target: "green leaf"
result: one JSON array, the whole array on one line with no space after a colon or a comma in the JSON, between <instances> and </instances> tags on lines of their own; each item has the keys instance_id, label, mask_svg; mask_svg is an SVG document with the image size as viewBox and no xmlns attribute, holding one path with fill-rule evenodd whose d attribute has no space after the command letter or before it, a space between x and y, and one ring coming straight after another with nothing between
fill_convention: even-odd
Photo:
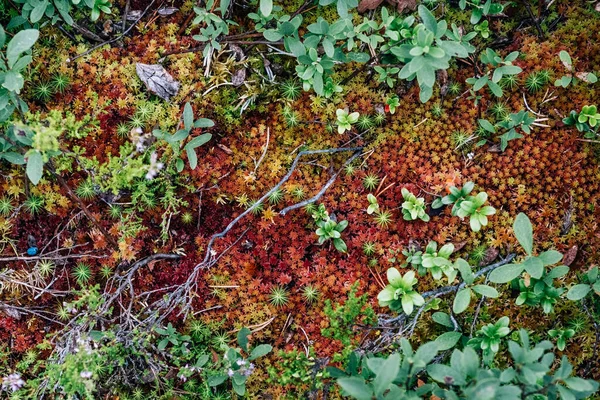
<instances>
[{"instance_id":1,"label":"green leaf","mask_svg":"<svg viewBox=\"0 0 600 400\"><path fill-rule=\"evenodd\" d=\"M272 346L268 344L262 344L260 345L259 345L253 349L250 355L249 360L253 360L263 356L267 354L272 350Z\"/></svg>"},{"instance_id":2,"label":"green leaf","mask_svg":"<svg viewBox=\"0 0 600 400\"><path fill-rule=\"evenodd\" d=\"M177 172L182 172L184 168L184 163L182 159L180 158L176 160L176 168Z\"/></svg>"},{"instance_id":3,"label":"green leaf","mask_svg":"<svg viewBox=\"0 0 600 400\"><path fill-rule=\"evenodd\" d=\"M239 331L237 335L237 339L238 343L243 350L247 352L248 337L251 333L250 329L249 329L245 327Z\"/></svg>"},{"instance_id":4,"label":"green leaf","mask_svg":"<svg viewBox=\"0 0 600 400\"><path fill-rule=\"evenodd\" d=\"M212 120L205 118L198 118L194 123L194 127L197 128L205 128L212 127L214 126L214 122Z\"/></svg>"},{"instance_id":5,"label":"green leaf","mask_svg":"<svg viewBox=\"0 0 600 400\"><path fill-rule=\"evenodd\" d=\"M89 333L90 338L95 341L99 341L100 340L104 337L104 333L101 331L95 330L91 330Z\"/></svg>"},{"instance_id":6,"label":"green leaf","mask_svg":"<svg viewBox=\"0 0 600 400\"><path fill-rule=\"evenodd\" d=\"M6 34L4 29L0 24L0 48L4 47L4 46L6 39Z\"/></svg>"},{"instance_id":7,"label":"green leaf","mask_svg":"<svg viewBox=\"0 0 600 400\"><path fill-rule=\"evenodd\" d=\"M191 106L189 102L187 102L184 107L183 116L184 126L186 130L188 130L192 129L193 125L193 111Z\"/></svg>"},{"instance_id":8,"label":"green leaf","mask_svg":"<svg viewBox=\"0 0 600 400\"><path fill-rule=\"evenodd\" d=\"M29 178L34 185L37 185L41 178L43 173L43 164L44 164L42 155L39 151L35 150L27 154L27 162L26 173Z\"/></svg>"},{"instance_id":9,"label":"green leaf","mask_svg":"<svg viewBox=\"0 0 600 400\"><path fill-rule=\"evenodd\" d=\"M347 246L343 240L339 238L334 238L333 240L334 246L337 250L343 253L346 253L347 251Z\"/></svg>"},{"instance_id":10,"label":"green leaf","mask_svg":"<svg viewBox=\"0 0 600 400\"><path fill-rule=\"evenodd\" d=\"M559 52L559 57L562 62L566 64L570 67L572 64L572 60L568 52L567 52L563 50Z\"/></svg>"},{"instance_id":11,"label":"green leaf","mask_svg":"<svg viewBox=\"0 0 600 400\"><path fill-rule=\"evenodd\" d=\"M6 57L8 62L8 67L11 68L17 60L21 54L29 50L35 43L39 37L39 31L35 29L27 29L18 32L7 45L6 53Z\"/></svg>"},{"instance_id":12,"label":"green leaf","mask_svg":"<svg viewBox=\"0 0 600 400\"><path fill-rule=\"evenodd\" d=\"M24 158L21 154L14 152L6 152L4 153L0 153L0 157L4 158L5 159L11 163L17 165L21 165L25 164L25 162Z\"/></svg>"},{"instance_id":13,"label":"green leaf","mask_svg":"<svg viewBox=\"0 0 600 400\"><path fill-rule=\"evenodd\" d=\"M268 29L270 30L266 30L263 32L263 36L269 41L275 42L281 40L283 36L282 34L277 31L273 29Z\"/></svg>"},{"instance_id":14,"label":"green leaf","mask_svg":"<svg viewBox=\"0 0 600 400\"><path fill-rule=\"evenodd\" d=\"M232 386L237 395L242 396L244 396L246 388L245 387L245 383L243 384L239 384L234 381L233 383L232 381Z\"/></svg>"},{"instance_id":15,"label":"green leaf","mask_svg":"<svg viewBox=\"0 0 600 400\"><path fill-rule=\"evenodd\" d=\"M443 351L448 350L454 347L458 342L462 336L462 333L458 332L446 332L435 339L435 342L438 346L438 351Z\"/></svg>"},{"instance_id":16,"label":"green leaf","mask_svg":"<svg viewBox=\"0 0 600 400\"><path fill-rule=\"evenodd\" d=\"M426 28L435 34L437 33L437 21L433 14L432 14L428 8L422 5L419 5L418 9L418 13Z\"/></svg>"},{"instance_id":17,"label":"green leaf","mask_svg":"<svg viewBox=\"0 0 600 400\"><path fill-rule=\"evenodd\" d=\"M206 143L212 138L212 134L210 134L206 133L198 136L192 139L187 143L186 148L190 148L194 149Z\"/></svg>"},{"instance_id":18,"label":"green leaf","mask_svg":"<svg viewBox=\"0 0 600 400\"><path fill-rule=\"evenodd\" d=\"M583 299L591 290L591 289L590 285L586 284L579 284L570 288L566 296L569 300L576 301Z\"/></svg>"},{"instance_id":19,"label":"green leaf","mask_svg":"<svg viewBox=\"0 0 600 400\"><path fill-rule=\"evenodd\" d=\"M521 264L525 271L530 274L532 278L536 279L540 279L542 277L544 270L544 263L537 257L529 257Z\"/></svg>"},{"instance_id":20,"label":"green leaf","mask_svg":"<svg viewBox=\"0 0 600 400\"><path fill-rule=\"evenodd\" d=\"M194 148L186 146L185 148L189 164L191 169L194 170L197 166L198 158L197 160L197 155Z\"/></svg>"},{"instance_id":21,"label":"green leaf","mask_svg":"<svg viewBox=\"0 0 600 400\"><path fill-rule=\"evenodd\" d=\"M538 258L543 262L544 266L549 266L557 263L561 261L563 257L562 253L559 252L555 250L549 250L539 254Z\"/></svg>"},{"instance_id":22,"label":"green leaf","mask_svg":"<svg viewBox=\"0 0 600 400\"><path fill-rule=\"evenodd\" d=\"M383 363L376 377L373 382L373 384L375 391L375 395L378 396L382 395L389 387L397 376L400 366L401 359L399 353L392 353Z\"/></svg>"},{"instance_id":23,"label":"green leaf","mask_svg":"<svg viewBox=\"0 0 600 400\"><path fill-rule=\"evenodd\" d=\"M337 382L338 384L348 396L350 396L358 400L371 400L373 396L373 392L369 386L365 383L364 378L352 376L354 377L342 378L338 379Z\"/></svg>"},{"instance_id":24,"label":"green leaf","mask_svg":"<svg viewBox=\"0 0 600 400\"><path fill-rule=\"evenodd\" d=\"M35 6L31 12L30 17L30 19L32 23L36 23L40 21L44 14L46 10L48 3L47 1L42 1Z\"/></svg>"},{"instance_id":25,"label":"green leaf","mask_svg":"<svg viewBox=\"0 0 600 400\"><path fill-rule=\"evenodd\" d=\"M454 299L453 306L453 311L455 314L459 314L466 310L470 304L471 298L471 288L466 288L459 291L456 295Z\"/></svg>"},{"instance_id":26,"label":"green leaf","mask_svg":"<svg viewBox=\"0 0 600 400\"><path fill-rule=\"evenodd\" d=\"M518 277L522 274L524 267L520 264L509 264L499 267L491 272L489 276L489 280L494 283L505 283L509 282Z\"/></svg>"},{"instance_id":27,"label":"green leaf","mask_svg":"<svg viewBox=\"0 0 600 400\"><path fill-rule=\"evenodd\" d=\"M497 97L502 97L503 95L503 91L501 87L496 83L492 81L488 81L488 86L493 94Z\"/></svg>"},{"instance_id":28,"label":"green leaf","mask_svg":"<svg viewBox=\"0 0 600 400\"><path fill-rule=\"evenodd\" d=\"M266 17L268 17L271 13L273 8L273 4L272 0L260 0L260 10L262 14Z\"/></svg>"},{"instance_id":29,"label":"green leaf","mask_svg":"<svg viewBox=\"0 0 600 400\"><path fill-rule=\"evenodd\" d=\"M531 255L533 248L533 236L532 225L528 217L523 213L519 213L515 219L513 226L514 233L517 239L527 254Z\"/></svg>"},{"instance_id":30,"label":"green leaf","mask_svg":"<svg viewBox=\"0 0 600 400\"><path fill-rule=\"evenodd\" d=\"M597 386L591 383L593 382L591 381L576 377L570 377L565 380L566 385L571 389L580 392L592 392L596 390Z\"/></svg>"},{"instance_id":31,"label":"green leaf","mask_svg":"<svg viewBox=\"0 0 600 400\"><path fill-rule=\"evenodd\" d=\"M208 378L208 385L212 387L218 386L227 380L227 376L225 375L215 375L217 376L212 376Z\"/></svg>"},{"instance_id":32,"label":"green leaf","mask_svg":"<svg viewBox=\"0 0 600 400\"><path fill-rule=\"evenodd\" d=\"M497 298L499 295L496 289L487 285L474 285L476 286L472 287L473 291L474 291L484 296L491 298Z\"/></svg>"},{"instance_id":33,"label":"green leaf","mask_svg":"<svg viewBox=\"0 0 600 400\"><path fill-rule=\"evenodd\" d=\"M436 312L432 315L432 319L437 323L444 326L451 328L453 328L453 324L448 314L443 312Z\"/></svg>"},{"instance_id":34,"label":"green leaf","mask_svg":"<svg viewBox=\"0 0 600 400\"><path fill-rule=\"evenodd\" d=\"M487 120L483 119L479 119L478 121L481 127L487 131L491 133L495 133L496 130L494 125L493 125Z\"/></svg>"}]
</instances>

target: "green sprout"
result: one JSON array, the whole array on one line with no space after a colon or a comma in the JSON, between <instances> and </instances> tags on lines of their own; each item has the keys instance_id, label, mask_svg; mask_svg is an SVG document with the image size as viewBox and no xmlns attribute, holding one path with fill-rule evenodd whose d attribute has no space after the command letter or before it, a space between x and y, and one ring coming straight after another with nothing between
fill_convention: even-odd
<instances>
[{"instance_id":1,"label":"green sprout","mask_svg":"<svg viewBox=\"0 0 600 400\"><path fill-rule=\"evenodd\" d=\"M126 138L129 134L131 130L131 126L129 124L122 122L118 124L116 130L117 135L121 138Z\"/></svg>"},{"instance_id":2,"label":"green sprout","mask_svg":"<svg viewBox=\"0 0 600 400\"><path fill-rule=\"evenodd\" d=\"M271 290L269 297L270 303L277 307L282 307L289 303L289 296L288 292L286 288L282 286L274 286Z\"/></svg>"},{"instance_id":3,"label":"green sprout","mask_svg":"<svg viewBox=\"0 0 600 400\"><path fill-rule=\"evenodd\" d=\"M534 72L529 74L525 81L525 86L530 92L534 93L540 90L548 81L545 77L545 75L543 75L539 72Z\"/></svg>"},{"instance_id":4,"label":"green sprout","mask_svg":"<svg viewBox=\"0 0 600 400\"><path fill-rule=\"evenodd\" d=\"M376 244L373 242L368 241L368 242L363 243L362 250L363 248L363 253L368 257L374 254L376 249Z\"/></svg>"},{"instance_id":5,"label":"green sprout","mask_svg":"<svg viewBox=\"0 0 600 400\"><path fill-rule=\"evenodd\" d=\"M40 275L45 278L49 276L53 273L55 268L55 264L52 261L43 259L45 260L41 260L36 264L36 268Z\"/></svg>"},{"instance_id":6,"label":"green sprout","mask_svg":"<svg viewBox=\"0 0 600 400\"><path fill-rule=\"evenodd\" d=\"M367 196L367 199L369 203L369 205L367 209L367 214L370 215L379 212L379 206L377 198L372 194L370 192Z\"/></svg>"},{"instance_id":7,"label":"green sprout","mask_svg":"<svg viewBox=\"0 0 600 400\"><path fill-rule=\"evenodd\" d=\"M443 109L440 103L434 103L431 108L431 112L433 116L438 117L442 116L443 112Z\"/></svg>"},{"instance_id":8,"label":"green sprout","mask_svg":"<svg viewBox=\"0 0 600 400\"><path fill-rule=\"evenodd\" d=\"M0 198L0 215L4 217L8 216L13 210L14 208L10 199L4 196L5 197Z\"/></svg>"},{"instance_id":9,"label":"green sprout","mask_svg":"<svg viewBox=\"0 0 600 400\"><path fill-rule=\"evenodd\" d=\"M425 222L427 222L431 219L425 210L425 199L422 197L418 198L412 193L405 188L402 188L401 192L404 199L405 200L402 204L402 208L403 216L404 220L412 221L413 220L420 219Z\"/></svg>"},{"instance_id":10,"label":"green sprout","mask_svg":"<svg viewBox=\"0 0 600 400\"><path fill-rule=\"evenodd\" d=\"M387 270L387 278L389 283L377 296L380 307L389 307L392 311L396 311L402 309L406 315L411 315L416 305L418 307L424 305L424 299L413 287L417 282L414 271L408 271L402 276L398 270L392 267Z\"/></svg>"},{"instance_id":11,"label":"green sprout","mask_svg":"<svg viewBox=\"0 0 600 400\"><path fill-rule=\"evenodd\" d=\"M136 112L136 116L141 120L145 121L152 116L152 115L154 111L154 106L152 103L148 102L142 102L138 107Z\"/></svg>"},{"instance_id":12,"label":"green sprout","mask_svg":"<svg viewBox=\"0 0 600 400\"><path fill-rule=\"evenodd\" d=\"M504 88L513 89L517 87L519 82L517 76L515 75L504 75L500 81L499 82L500 87Z\"/></svg>"},{"instance_id":13,"label":"green sprout","mask_svg":"<svg viewBox=\"0 0 600 400\"><path fill-rule=\"evenodd\" d=\"M493 106L489 109L491 113L496 119L500 120L504 118L505 116L510 114L510 110L506 104L502 102L496 102Z\"/></svg>"},{"instance_id":14,"label":"green sprout","mask_svg":"<svg viewBox=\"0 0 600 400\"><path fill-rule=\"evenodd\" d=\"M378 176L371 174L367 174L363 179L363 186L368 190L374 190L377 186L378 185L380 180Z\"/></svg>"},{"instance_id":15,"label":"green sprout","mask_svg":"<svg viewBox=\"0 0 600 400\"><path fill-rule=\"evenodd\" d=\"M283 190L279 189L275 189L268 197L269 203L274 205L279 203L283 200L284 194Z\"/></svg>"},{"instance_id":16,"label":"green sprout","mask_svg":"<svg viewBox=\"0 0 600 400\"><path fill-rule=\"evenodd\" d=\"M318 300L319 295L319 291L318 290L314 285L308 284L309 285L305 285L302 289L302 296L305 302L309 304L311 304Z\"/></svg>"},{"instance_id":17,"label":"green sprout","mask_svg":"<svg viewBox=\"0 0 600 400\"><path fill-rule=\"evenodd\" d=\"M347 109L337 109L336 111L338 131L339 134L343 134L346 130L350 130L352 129L351 125L357 123L360 115L358 112L349 113Z\"/></svg>"},{"instance_id":18,"label":"green sprout","mask_svg":"<svg viewBox=\"0 0 600 400\"><path fill-rule=\"evenodd\" d=\"M486 192L481 192L474 197L470 196L464 201L461 202L460 208L457 212L456 215L462 219L469 216L470 226L474 232L478 232L482 226L486 226L489 222L487 217L496 213L496 208L489 206L484 206L488 196Z\"/></svg>"},{"instance_id":19,"label":"green sprout","mask_svg":"<svg viewBox=\"0 0 600 400\"><path fill-rule=\"evenodd\" d=\"M51 83L47 82L39 82L33 89L33 94L34 98L40 101L45 102L49 100L52 96L54 93L53 87L52 87Z\"/></svg>"},{"instance_id":20,"label":"green sprout","mask_svg":"<svg viewBox=\"0 0 600 400\"><path fill-rule=\"evenodd\" d=\"M181 214L181 220L183 224L188 225L192 223L193 221L193 215L191 212L187 211Z\"/></svg>"},{"instance_id":21,"label":"green sprout","mask_svg":"<svg viewBox=\"0 0 600 400\"><path fill-rule=\"evenodd\" d=\"M31 215L35 215L39 213L42 209L44 203L44 199L39 196L33 195L27 199L24 203L25 208Z\"/></svg>"},{"instance_id":22,"label":"green sprout","mask_svg":"<svg viewBox=\"0 0 600 400\"><path fill-rule=\"evenodd\" d=\"M123 208L118 205L110 205L108 212L109 216L114 219L116 219L120 218L123 212Z\"/></svg>"},{"instance_id":23,"label":"green sprout","mask_svg":"<svg viewBox=\"0 0 600 400\"><path fill-rule=\"evenodd\" d=\"M135 114L129 121L129 127L132 128L143 128L145 125L145 120L137 114Z\"/></svg>"},{"instance_id":24,"label":"green sprout","mask_svg":"<svg viewBox=\"0 0 600 400\"><path fill-rule=\"evenodd\" d=\"M103 279L106 279L110 278L113 274L114 273L112 268L109 266L105 265L101 267L99 271L100 275Z\"/></svg>"},{"instance_id":25,"label":"green sprout","mask_svg":"<svg viewBox=\"0 0 600 400\"><path fill-rule=\"evenodd\" d=\"M64 93L64 92L70 84L70 79L67 75L63 74L58 74L53 77L51 82L53 90L60 93Z\"/></svg>"},{"instance_id":26,"label":"green sprout","mask_svg":"<svg viewBox=\"0 0 600 400\"><path fill-rule=\"evenodd\" d=\"M456 82L451 82L448 87L448 92L453 95L457 95L460 94L462 88L461 87L460 83Z\"/></svg>"},{"instance_id":27,"label":"green sprout","mask_svg":"<svg viewBox=\"0 0 600 400\"><path fill-rule=\"evenodd\" d=\"M392 97L388 98L386 102L386 105L389 110L389 111L391 114L395 114L396 108L400 105L400 101L397 95Z\"/></svg>"},{"instance_id":28,"label":"green sprout","mask_svg":"<svg viewBox=\"0 0 600 400\"><path fill-rule=\"evenodd\" d=\"M295 111L290 111L288 112L283 114L285 121L287 126L291 128L298 126L300 122L298 115Z\"/></svg>"},{"instance_id":29,"label":"green sprout","mask_svg":"<svg viewBox=\"0 0 600 400\"><path fill-rule=\"evenodd\" d=\"M96 193L93 182L90 180L85 180L79 184L75 191L78 197L85 200L89 200L93 199L96 195Z\"/></svg>"},{"instance_id":30,"label":"green sprout","mask_svg":"<svg viewBox=\"0 0 600 400\"><path fill-rule=\"evenodd\" d=\"M373 118L374 123L378 126L379 126L383 125L386 120L386 117L384 113L378 112L377 112Z\"/></svg>"},{"instance_id":31,"label":"green sprout","mask_svg":"<svg viewBox=\"0 0 600 400\"><path fill-rule=\"evenodd\" d=\"M374 126L374 122L372 117L367 115L361 115L358 120L357 125L358 128L363 131L371 128Z\"/></svg>"},{"instance_id":32,"label":"green sprout","mask_svg":"<svg viewBox=\"0 0 600 400\"><path fill-rule=\"evenodd\" d=\"M347 176L351 176L355 174L356 170L356 168L354 165L350 164L347 164L344 169Z\"/></svg>"},{"instance_id":33,"label":"green sprout","mask_svg":"<svg viewBox=\"0 0 600 400\"><path fill-rule=\"evenodd\" d=\"M334 221L328 215L326 219L320 219L315 222L318 227L316 233L318 237L318 243L322 244L326 241L331 239L333 242L335 248L339 251L343 253L347 252L347 247L345 243L341 238L341 232L347 228L348 224L346 220L339 222Z\"/></svg>"},{"instance_id":34,"label":"green sprout","mask_svg":"<svg viewBox=\"0 0 600 400\"><path fill-rule=\"evenodd\" d=\"M300 97L302 89L298 82L294 80L287 80L281 84L281 92L282 96L289 100L296 100Z\"/></svg>"},{"instance_id":35,"label":"green sprout","mask_svg":"<svg viewBox=\"0 0 600 400\"><path fill-rule=\"evenodd\" d=\"M438 250L437 249L437 242L433 241L430 241L421 257L421 264L423 268L430 271L434 279L438 280L442 279L442 274L446 275L449 284L453 282L457 274L457 270L455 269L453 263L448 259L454 250L454 245L451 243L447 243Z\"/></svg>"},{"instance_id":36,"label":"green sprout","mask_svg":"<svg viewBox=\"0 0 600 400\"><path fill-rule=\"evenodd\" d=\"M291 192L292 196L297 200L301 200L305 198L305 194L306 195L304 190L303 187L299 186L296 186Z\"/></svg>"},{"instance_id":37,"label":"green sprout","mask_svg":"<svg viewBox=\"0 0 600 400\"><path fill-rule=\"evenodd\" d=\"M582 109L578 116L578 122L583 124L587 122L593 129L596 125L600 119L600 112L599 114L596 105L584 105Z\"/></svg>"},{"instance_id":38,"label":"green sprout","mask_svg":"<svg viewBox=\"0 0 600 400\"><path fill-rule=\"evenodd\" d=\"M487 325L481 328L477 333L477 337L469 340L468 345L483 350L484 362L488 365L490 365L495 355L499 350L501 342L510 332L509 323L509 318L505 316L499 319L496 323Z\"/></svg>"},{"instance_id":39,"label":"green sprout","mask_svg":"<svg viewBox=\"0 0 600 400\"><path fill-rule=\"evenodd\" d=\"M258 203L258 200L250 200L248 203L248 208L251 209L252 209L251 212L252 214L256 215L260 214L263 210L263 208L264 208L262 203Z\"/></svg>"},{"instance_id":40,"label":"green sprout","mask_svg":"<svg viewBox=\"0 0 600 400\"><path fill-rule=\"evenodd\" d=\"M375 218L374 218L378 226L382 228L387 228L391 223L393 221L391 212L387 211L380 211L375 214Z\"/></svg>"},{"instance_id":41,"label":"green sprout","mask_svg":"<svg viewBox=\"0 0 600 400\"><path fill-rule=\"evenodd\" d=\"M75 278L78 284L82 286L89 282L92 276L92 272L90 266L84 263L78 263L72 272L73 277Z\"/></svg>"}]
</instances>

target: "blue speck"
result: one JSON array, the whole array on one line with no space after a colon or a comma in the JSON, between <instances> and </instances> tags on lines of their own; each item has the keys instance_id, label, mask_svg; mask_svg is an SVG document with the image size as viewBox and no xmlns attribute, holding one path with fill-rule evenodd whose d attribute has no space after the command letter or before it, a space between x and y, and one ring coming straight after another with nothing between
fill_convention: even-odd
<instances>
[{"instance_id":1,"label":"blue speck","mask_svg":"<svg viewBox=\"0 0 600 400\"><path fill-rule=\"evenodd\" d=\"M35 256L38 252L38 248L36 247L30 247L29 249L28 247L27 254L30 256Z\"/></svg>"}]
</instances>

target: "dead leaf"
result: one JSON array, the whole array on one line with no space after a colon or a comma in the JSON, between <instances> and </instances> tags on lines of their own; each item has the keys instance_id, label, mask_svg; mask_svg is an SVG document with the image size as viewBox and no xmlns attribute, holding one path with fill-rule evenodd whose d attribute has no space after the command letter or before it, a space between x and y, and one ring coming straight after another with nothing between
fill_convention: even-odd
<instances>
[{"instance_id":1,"label":"dead leaf","mask_svg":"<svg viewBox=\"0 0 600 400\"><path fill-rule=\"evenodd\" d=\"M136 21L141 18L142 14L142 11L140 10L131 10L126 16L126 20L129 21Z\"/></svg>"},{"instance_id":2,"label":"dead leaf","mask_svg":"<svg viewBox=\"0 0 600 400\"><path fill-rule=\"evenodd\" d=\"M245 59L245 55L244 52L240 46L233 44L229 44L229 48L232 50L236 57L236 61L241 61Z\"/></svg>"},{"instance_id":3,"label":"dead leaf","mask_svg":"<svg viewBox=\"0 0 600 400\"><path fill-rule=\"evenodd\" d=\"M174 7L165 7L161 8L157 11L159 15L164 16L168 16L173 14L179 10L178 8Z\"/></svg>"},{"instance_id":4,"label":"dead leaf","mask_svg":"<svg viewBox=\"0 0 600 400\"><path fill-rule=\"evenodd\" d=\"M437 81L440 87L440 91L443 96L447 93L449 85L448 84L448 74L446 70L442 69L436 72L437 77Z\"/></svg>"},{"instance_id":5,"label":"dead leaf","mask_svg":"<svg viewBox=\"0 0 600 400\"><path fill-rule=\"evenodd\" d=\"M454 252L458 252L460 250L466 245L467 241L460 241L462 242L453 243L454 247Z\"/></svg>"},{"instance_id":6,"label":"dead leaf","mask_svg":"<svg viewBox=\"0 0 600 400\"><path fill-rule=\"evenodd\" d=\"M564 255L563 260L563 264L567 266L570 266L574 261L577 255L578 251L578 247L579 246L575 245L569 249Z\"/></svg>"},{"instance_id":7,"label":"dead leaf","mask_svg":"<svg viewBox=\"0 0 600 400\"><path fill-rule=\"evenodd\" d=\"M412 11L416 9L417 5L417 0L386 0L387 3L392 6L395 6L400 14L405 11ZM383 0L362 0L359 4L358 11L362 13L368 10L373 10L383 3Z\"/></svg>"},{"instance_id":8,"label":"dead leaf","mask_svg":"<svg viewBox=\"0 0 600 400\"><path fill-rule=\"evenodd\" d=\"M15 309L8 306L2 309L2 310L7 316L16 320L20 320L21 318L21 313Z\"/></svg>"},{"instance_id":9,"label":"dead leaf","mask_svg":"<svg viewBox=\"0 0 600 400\"><path fill-rule=\"evenodd\" d=\"M501 149L500 144L494 144L489 147L487 151L490 152L494 153L498 153L502 152Z\"/></svg>"},{"instance_id":10,"label":"dead leaf","mask_svg":"<svg viewBox=\"0 0 600 400\"><path fill-rule=\"evenodd\" d=\"M590 73L588 72L579 72L575 74L577 78L578 78L583 81L587 83L592 83L588 78Z\"/></svg>"},{"instance_id":11,"label":"dead leaf","mask_svg":"<svg viewBox=\"0 0 600 400\"><path fill-rule=\"evenodd\" d=\"M482 259L479 263L479 266L485 266L490 264L497 258L499 254L499 250L497 248L493 247L489 247L486 251L483 258Z\"/></svg>"},{"instance_id":12,"label":"dead leaf","mask_svg":"<svg viewBox=\"0 0 600 400\"><path fill-rule=\"evenodd\" d=\"M383 0L363 0L359 3L358 8L358 12L360 13L364 13L365 11L377 9L376 8L383 3Z\"/></svg>"},{"instance_id":13,"label":"dead leaf","mask_svg":"<svg viewBox=\"0 0 600 400\"><path fill-rule=\"evenodd\" d=\"M230 155L233 154L233 151L229 148L223 144L218 143L217 146L218 147L226 153Z\"/></svg>"},{"instance_id":14,"label":"dead leaf","mask_svg":"<svg viewBox=\"0 0 600 400\"><path fill-rule=\"evenodd\" d=\"M243 68L236 71L232 74L232 78L231 81L234 86L238 87L242 85L245 81L246 77L246 70L247 69Z\"/></svg>"},{"instance_id":15,"label":"dead leaf","mask_svg":"<svg viewBox=\"0 0 600 400\"><path fill-rule=\"evenodd\" d=\"M524 273L523 277L524 279L524 283L525 287L529 287L531 283L531 277L528 273Z\"/></svg>"},{"instance_id":16,"label":"dead leaf","mask_svg":"<svg viewBox=\"0 0 600 400\"><path fill-rule=\"evenodd\" d=\"M144 83L149 91L155 94L164 100L169 101L171 97L175 96L178 92L180 85L161 65L157 64L152 65L137 63L136 66L136 71L138 76Z\"/></svg>"}]
</instances>

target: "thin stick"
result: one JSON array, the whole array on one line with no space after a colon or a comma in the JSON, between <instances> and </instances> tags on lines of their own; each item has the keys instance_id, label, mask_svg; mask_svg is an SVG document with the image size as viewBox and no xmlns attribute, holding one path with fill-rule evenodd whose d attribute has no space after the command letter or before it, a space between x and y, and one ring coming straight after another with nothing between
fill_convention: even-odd
<instances>
[{"instance_id":1,"label":"thin stick","mask_svg":"<svg viewBox=\"0 0 600 400\"><path fill-rule=\"evenodd\" d=\"M153 4L157 0L152 0L141 15L135 22L131 24L129 28L119 36L117 37L99 44L93 47L87 51L72 58L69 58L65 61L68 63L72 62L80 58L89 54L97 49L102 47L113 43L121 39L142 19Z\"/></svg>"},{"instance_id":2,"label":"thin stick","mask_svg":"<svg viewBox=\"0 0 600 400\"><path fill-rule=\"evenodd\" d=\"M361 151L364 147L354 147L352 148L335 148L319 150L309 150L299 152L295 158L289 171L277 184L250 207L229 223L226 228L222 231L213 235L208 243L205 256L202 262L196 265L195 267L208 266L211 255L213 245L216 240L223 237L242 219L250 213L270 196L274 192L280 188L291 177L297 166L300 158L306 155L327 154L352 151L354 152ZM288 207L279 213L283 215L292 208Z\"/></svg>"}]
</instances>

